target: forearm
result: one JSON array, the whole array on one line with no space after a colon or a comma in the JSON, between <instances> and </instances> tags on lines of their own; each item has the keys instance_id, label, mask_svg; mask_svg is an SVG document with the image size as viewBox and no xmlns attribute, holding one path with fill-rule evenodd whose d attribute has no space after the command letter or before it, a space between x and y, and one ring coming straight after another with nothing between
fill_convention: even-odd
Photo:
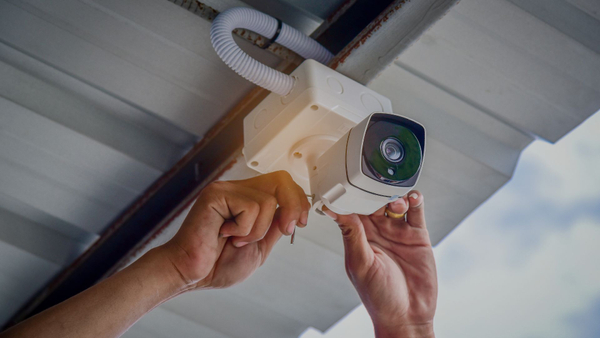
<instances>
[{"instance_id":1,"label":"forearm","mask_svg":"<svg viewBox=\"0 0 600 338\"><path fill-rule=\"evenodd\" d=\"M1 338L16 337L119 337L142 316L163 302L175 296L183 291L182 281L167 258L161 253L162 249L158 248L149 252L131 265L111 277L83 292L23 322L0 335Z\"/></svg>"}]
</instances>

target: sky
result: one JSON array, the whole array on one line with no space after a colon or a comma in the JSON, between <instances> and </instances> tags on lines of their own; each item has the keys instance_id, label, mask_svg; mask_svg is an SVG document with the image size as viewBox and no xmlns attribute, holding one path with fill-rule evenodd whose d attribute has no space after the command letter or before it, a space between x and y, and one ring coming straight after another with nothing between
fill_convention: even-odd
<instances>
[{"instance_id":1,"label":"sky","mask_svg":"<svg viewBox=\"0 0 600 338\"><path fill-rule=\"evenodd\" d=\"M524 150L511 180L469 216L434 249L438 271L439 293L434 326L437 337L586 338L600 338L600 114L598 112L555 144L537 140ZM331 328L324 334L314 329L308 329L300 338L374 337L371 322L362 304Z\"/></svg>"}]
</instances>

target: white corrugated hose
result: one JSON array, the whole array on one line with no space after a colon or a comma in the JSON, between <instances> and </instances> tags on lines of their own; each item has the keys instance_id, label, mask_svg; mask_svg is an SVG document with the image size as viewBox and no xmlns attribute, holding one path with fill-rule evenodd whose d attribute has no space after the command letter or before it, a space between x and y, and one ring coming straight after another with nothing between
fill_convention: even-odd
<instances>
[{"instance_id":1,"label":"white corrugated hose","mask_svg":"<svg viewBox=\"0 0 600 338\"><path fill-rule=\"evenodd\" d=\"M239 7L229 9L219 14L212 23L211 32L211 42L216 52L225 63L237 73L246 79L270 91L283 96L290 92L294 84L294 79L290 76L271 68L252 58L237 45L232 36L232 31L237 28L247 29L271 39L276 34L278 26L277 19L258 11L248 8ZM306 59L313 59L321 63L326 64L333 58L332 54L317 42L294 28L282 23L279 35L274 42L287 47Z\"/></svg>"}]
</instances>

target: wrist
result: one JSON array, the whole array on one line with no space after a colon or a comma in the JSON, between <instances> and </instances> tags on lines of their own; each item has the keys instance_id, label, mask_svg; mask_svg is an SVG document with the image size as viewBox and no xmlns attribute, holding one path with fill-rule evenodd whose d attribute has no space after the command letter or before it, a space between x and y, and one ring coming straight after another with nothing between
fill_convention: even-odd
<instances>
[{"instance_id":1,"label":"wrist","mask_svg":"<svg viewBox=\"0 0 600 338\"><path fill-rule=\"evenodd\" d=\"M153 278L155 281L156 285L167 300L188 290L190 287L184 280L179 271L172 262L168 253L164 247L160 246L149 251L139 259L137 263L146 267L152 271Z\"/></svg>"},{"instance_id":2,"label":"wrist","mask_svg":"<svg viewBox=\"0 0 600 338\"><path fill-rule=\"evenodd\" d=\"M427 322L429 323L417 324L400 324L388 325L374 324L375 336L378 338L434 338L433 322Z\"/></svg>"}]
</instances>

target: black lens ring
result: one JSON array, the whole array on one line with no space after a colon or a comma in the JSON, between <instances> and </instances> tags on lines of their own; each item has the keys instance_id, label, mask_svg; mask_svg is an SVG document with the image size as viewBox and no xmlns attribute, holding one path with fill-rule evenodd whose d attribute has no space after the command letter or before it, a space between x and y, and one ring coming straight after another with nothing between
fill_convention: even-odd
<instances>
[{"instance_id":1,"label":"black lens ring","mask_svg":"<svg viewBox=\"0 0 600 338\"><path fill-rule=\"evenodd\" d=\"M398 186L403 186L404 182L413 179L420 169L422 162L423 150L421 146L422 142L419 138L420 132L410 121L398 116L382 113L373 115L368 123L363 139L361 164L362 172L367 176L375 180L386 184ZM398 153L391 149L388 149L390 156L384 156L385 152L382 142L389 138L393 138L397 140L402 147L404 154L402 159L398 158L395 163L393 158L397 158ZM392 142L397 145L396 141ZM389 172L391 168L393 172Z\"/></svg>"}]
</instances>

